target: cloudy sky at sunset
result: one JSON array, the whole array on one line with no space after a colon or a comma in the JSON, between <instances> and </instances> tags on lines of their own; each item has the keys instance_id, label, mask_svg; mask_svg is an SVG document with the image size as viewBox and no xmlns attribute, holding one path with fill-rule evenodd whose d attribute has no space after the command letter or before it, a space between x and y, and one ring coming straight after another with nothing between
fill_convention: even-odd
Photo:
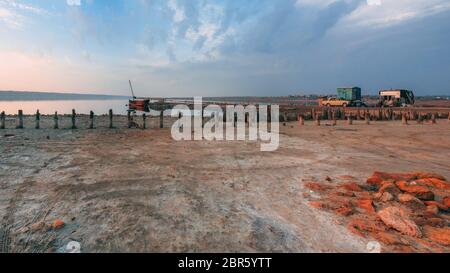
<instances>
[{"instance_id":1,"label":"cloudy sky at sunset","mask_svg":"<svg viewBox=\"0 0 450 273\"><path fill-rule=\"evenodd\" d=\"M337 86L359 85L367 92L373 93L383 88L409 88L420 94L437 94L450 95L450 0L0 0L0 90L56 91L65 92L118 94L128 95L128 79L132 80L139 96L181 96L282 95L319 92L332 94Z\"/></svg>"}]
</instances>

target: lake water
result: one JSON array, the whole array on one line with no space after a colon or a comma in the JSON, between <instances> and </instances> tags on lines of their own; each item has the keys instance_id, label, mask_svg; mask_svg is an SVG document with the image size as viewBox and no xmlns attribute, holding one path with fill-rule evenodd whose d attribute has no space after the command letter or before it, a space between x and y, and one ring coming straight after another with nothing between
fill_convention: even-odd
<instances>
[{"instance_id":1,"label":"lake water","mask_svg":"<svg viewBox=\"0 0 450 273\"><path fill-rule=\"evenodd\" d=\"M24 114L28 115L35 114L38 109L41 114L47 115L54 114L56 110L60 114L71 114L74 108L78 114L89 114L92 109L96 115L107 114L111 108L115 114L126 114L128 107L127 108L128 100L66 100L64 101L0 101L0 112L4 110L6 114L17 114L19 110L23 110Z\"/></svg>"}]
</instances>

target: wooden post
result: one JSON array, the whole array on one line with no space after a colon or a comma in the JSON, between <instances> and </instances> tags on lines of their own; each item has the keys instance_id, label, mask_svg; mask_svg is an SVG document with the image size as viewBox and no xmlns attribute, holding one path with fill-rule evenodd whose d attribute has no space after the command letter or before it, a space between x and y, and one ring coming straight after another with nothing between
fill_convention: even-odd
<instances>
[{"instance_id":1,"label":"wooden post","mask_svg":"<svg viewBox=\"0 0 450 273\"><path fill-rule=\"evenodd\" d=\"M71 116L72 122L72 129L77 129L76 124L76 112L74 108L72 111L72 118Z\"/></svg>"},{"instance_id":2,"label":"wooden post","mask_svg":"<svg viewBox=\"0 0 450 273\"><path fill-rule=\"evenodd\" d=\"M143 120L143 125L142 127L145 131L146 127L146 115L144 112L142 116Z\"/></svg>"},{"instance_id":3,"label":"wooden post","mask_svg":"<svg viewBox=\"0 0 450 273\"><path fill-rule=\"evenodd\" d=\"M39 110L37 110L36 115L36 120L35 129L40 129L40 114Z\"/></svg>"},{"instance_id":4,"label":"wooden post","mask_svg":"<svg viewBox=\"0 0 450 273\"><path fill-rule=\"evenodd\" d=\"M201 117L202 123L202 127L203 129L205 124L204 111L205 108L202 103Z\"/></svg>"},{"instance_id":5,"label":"wooden post","mask_svg":"<svg viewBox=\"0 0 450 273\"><path fill-rule=\"evenodd\" d=\"M268 105L267 108L267 122L269 125L272 121L271 105Z\"/></svg>"},{"instance_id":6,"label":"wooden post","mask_svg":"<svg viewBox=\"0 0 450 273\"><path fill-rule=\"evenodd\" d=\"M436 114L433 113L431 116L431 124L436 124Z\"/></svg>"},{"instance_id":7,"label":"wooden post","mask_svg":"<svg viewBox=\"0 0 450 273\"><path fill-rule=\"evenodd\" d=\"M90 111L90 122L89 129L94 129L94 112L92 111Z\"/></svg>"},{"instance_id":8,"label":"wooden post","mask_svg":"<svg viewBox=\"0 0 450 273\"><path fill-rule=\"evenodd\" d=\"M353 125L353 122L352 115L348 115L347 120L347 124L349 125Z\"/></svg>"},{"instance_id":9,"label":"wooden post","mask_svg":"<svg viewBox=\"0 0 450 273\"><path fill-rule=\"evenodd\" d=\"M285 111L283 114L283 126L286 126L287 125L288 117L287 119L287 114Z\"/></svg>"},{"instance_id":10,"label":"wooden post","mask_svg":"<svg viewBox=\"0 0 450 273\"><path fill-rule=\"evenodd\" d=\"M298 114L299 127L303 126L304 124L304 119L302 114ZM449 117L449 121L450 123L450 119Z\"/></svg>"},{"instance_id":11,"label":"wooden post","mask_svg":"<svg viewBox=\"0 0 450 273\"><path fill-rule=\"evenodd\" d=\"M365 115L365 121L366 125L370 125L370 116L368 112L366 112Z\"/></svg>"},{"instance_id":12,"label":"wooden post","mask_svg":"<svg viewBox=\"0 0 450 273\"><path fill-rule=\"evenodd\" d=\"M259 112L260 106L258 106L257 109L257 120L256 121L258 125L260 121L260 110ZM223 114L224 116L225 118L225 114ZM225 113L224 111L223 113Z\"/></svg>"},{"instance_id":13,"label":"wooden post","mask_svg":"<svg viewBox=\"0 0 450 273\"><path fill-rule=\"evenodd\" d=\"M5 127L5 122L6 116L5 118L5 113L3 110L0 115L0 129L5 129L6 125ZM450 119L449 120L450 122Z\"/></svg>"},{"instance_id":14,"label":"wooden post","mask_svg":"<svg viewBox=\"0 0 450 273\"><path fill-rule=\"evenodd\" d=\"M333 111L331 115L333 116L330 117L333 121L332 125L335 126L337 126L337 121L335 112Z\"/></svg>"},{"instance_id":15,"label":"wooden post","mask_svg":"<svg viewBox=\"0 0 450 273\"><path fill-rule=\"evenodd\" d=\"M127 111L127 127L130 128L132 127L132 124L131 111Z\"/></svg>"},{"instance_id":16,"label":"wooden post","mask_svg":"<svg viewBox=\"0 0 450 273\"><path fill-rule=\"evenodd\" d=\"M321 118L319 114L316 114L316 117L315 122L317 126L320 126L321 124Z\"/></svg>"},{"instance_id":17,"label":"wooden post","mask_svg":"<svg viewBox=\"0 0 450 273\"><path fill-rule=\"evenodd\" d=\"M162 109L160 112L160 127L161 129L164 128L164 112ZM202 117L203 119L203 115L202 113Z\"/></svg>"},{"instance_id":18,"label":"wooden post","mask_svg":"<svg viewBox=\"0 0 450 273\"><path fill-rule=\"evenodd\" d=\"M111 108L109 111L109 127L110 129L114 128L113 123L113 111Z\"/></svg>"},{"instance_id":19,"label":"wooden post","mask_svg":"<svg viewBox=\"0 0 450 273\"><path fill-rule=\"evenodd\" d=\"M423 118L421 113L419 112L416 120L417 124L422 124L423 122Z\"/></svg>"},{"instance_id":20,"label":"wooden post","mask_svg":"<svg viewBox=\"0 0 450 273\"><path fill-rule=\"evenodd\" d=\"M54 117L54 129L58 129L59 128L58 119L58 114L59 113L55 112Z\"/></svg>"},{"instance_id":21,"label":"wooden post","mask_svg":"<svg viewBox=\"0 0 450 273\"><path fill-rule=\"evenodd\" d=\"M361 119L361 110L359 109L358 108L357 113L356 119L359 120Z\"/></svg>"},{"instance_id":22,"label":"wooden post","mask_svg":"<svg viewBox=\"0 0 450 273\"><path fill-rule=\"evenodd\" d=\"M18 129L22 129L24 128L23 117L23 112L24 111L20 110L18 112L18 117L19 119L18 124L16 128Z\"/></svg>"},{"instance_id":23,"label":"wooden post","mask_svg":"<svg viewBox=\"0 0 450 273\"><path fill-rule=\"evenodd\" d=\"M402 125L408 125L408 121L407 118L406 113L403 113L402 118Z\"/></svg>"}]
</instances>

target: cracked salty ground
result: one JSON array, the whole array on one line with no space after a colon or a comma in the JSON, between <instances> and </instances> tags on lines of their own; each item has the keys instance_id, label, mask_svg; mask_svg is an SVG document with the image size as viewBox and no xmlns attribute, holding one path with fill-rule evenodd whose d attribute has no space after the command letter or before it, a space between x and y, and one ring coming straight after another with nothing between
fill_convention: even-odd
<instances>
[{"instance_id":1,"label":"cracked salty ground","mask_svg":"<svg viewBox=\"0 0 450 273\"><path fill-rule=\"evenodd\" d=\"M369 240L357 236L339 223L339 216L312 208L302 194L309 191L304 185L309 181L344 183L343 178L353 177L355 182L362 183L375 171L400 172L423 171L438 173L450 179L450 125L441 119L437 125L415 125L403 126L398 122L375 122L368 127L362 121L348 127L343 120L335 127L327 126L317 127L309 123L300 129L295 122L281 128L280 150L270 153L260 152L260 142L174 142L168 129L150 129L145 131L134 129L56 130L48 129L2 130L0 136L0 252L43 252L56 251L72 240L81 242L82 252L366 252ZM47 225L58 218L66 224L58 230ZM25 127L32 128L33 120L26 120ZM43 118L44 127L53 121ZM107 123L107 117L99 117L100 122Z\"/></svg>"}]
</instances>

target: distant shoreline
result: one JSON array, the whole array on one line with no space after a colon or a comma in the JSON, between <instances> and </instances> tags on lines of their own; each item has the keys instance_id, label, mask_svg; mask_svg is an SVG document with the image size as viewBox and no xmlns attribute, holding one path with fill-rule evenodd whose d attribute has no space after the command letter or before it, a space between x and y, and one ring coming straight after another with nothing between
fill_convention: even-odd
<instances>
[{"instance_id":1,"label":"distant shoreline","mask_svg":"<svg viewBox=\"0 0 450 273\"><path fill-rule=\"evenodd\" d=\"M127 100L131 98L128 96L105 95L93 94L87 94L65 93L37 92L18 91L0 91L0 101L14 102L15 101L66 101L71 100L75 101L92 100Z\"/></svg>"}]
</instances>

